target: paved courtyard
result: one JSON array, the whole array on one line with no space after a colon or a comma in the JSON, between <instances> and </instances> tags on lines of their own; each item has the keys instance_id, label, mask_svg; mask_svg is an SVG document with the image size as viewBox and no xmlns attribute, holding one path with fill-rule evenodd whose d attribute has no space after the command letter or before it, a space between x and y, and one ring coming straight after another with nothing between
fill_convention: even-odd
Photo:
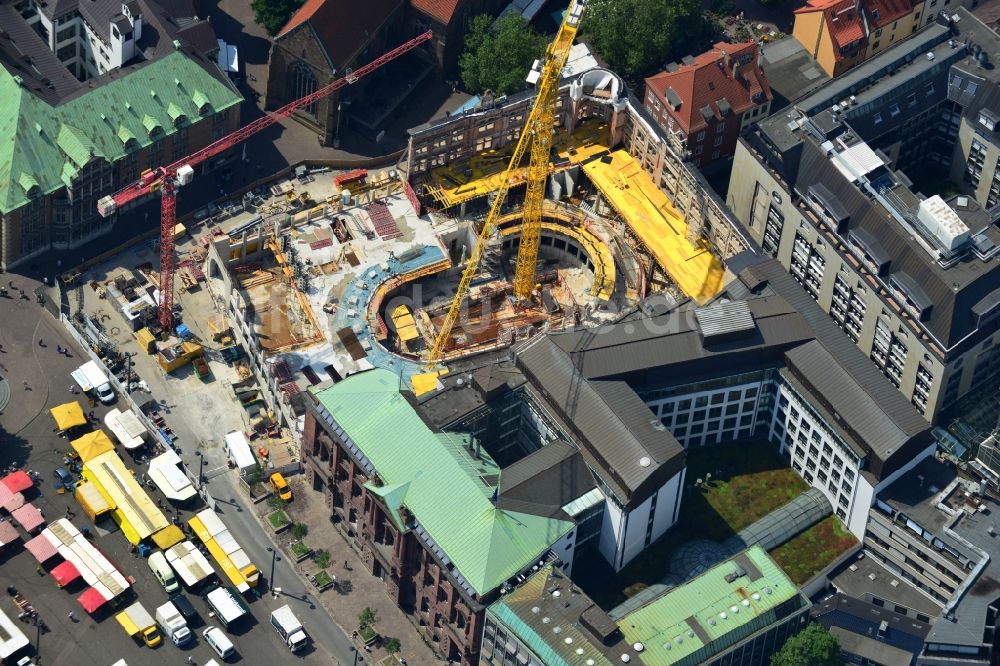
<instances>
[{"instance_id":1,"label":"paved courtyard","mask_svg":"<svg viewBox=\"0 0 1000 666\"><path fill-rule=\"evenodd\" d=\"M295 499L285 510L292 522L305 524L309 531L303 542L315 549L325 549L330 553L332 564L328 572L338 580L338 589L331 588L319 595L321 604L348 634L357 629L358 615L363 608L370 607L376 610L378 618L376 629L383 637L396 637L401 643L401 655L410 664L423 664L440 663L420 636L412 623L385 593L385 585L383 581L367 572L359 554L330 522L330 509L325 506L322 495L309 487L304 476L298 476L291 483ZM319 569L312 561L306 560L295 566L301 575L308 576ZM376 647L371 653L375 661L386 657L384 650ZM259 509L262 514L270 511L266 504ZM290 535L283 538L286 543L291 540ZM350 569L343 568L345 561Z\"/></svg>"}]
</instances>

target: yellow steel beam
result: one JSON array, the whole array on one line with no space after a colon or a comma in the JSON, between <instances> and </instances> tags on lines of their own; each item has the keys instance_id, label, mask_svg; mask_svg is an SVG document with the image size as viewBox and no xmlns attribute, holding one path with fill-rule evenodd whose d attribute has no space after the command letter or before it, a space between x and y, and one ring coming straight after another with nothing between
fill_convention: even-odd
<instances>
[{"instance_id":1,"label":"yellow steel beam","mask_svg":"<svg viewBox=\"0 0 1000 666\"><path fill-rule=\"evenodd\" d=\"M533 286L541 219L541 206L548 170L548 162L555 116L555 100L557 95L560 74L565 64L578 27L585 0L572 0L556 38L549 47L538 84L536 98L490 209L457 287L456 294L427 358L429 364L435 363L443 354L474 276L477 272L487 245L487 240L494 233L498 217L512 183L512 176L517 170L530 142L542 140L537 150L533 148L528 178L528 194L526 198L526 214L531 215L528 202L532 197L537 198L537 205L531 204L538 214L522 233L521 246L518 257L517 280L529 283L528 296ZM530 276L528 271L529 257L525 248L525 230L528 236L527 243L534 246L530 260Z\"/></svg>"}]
</instances>

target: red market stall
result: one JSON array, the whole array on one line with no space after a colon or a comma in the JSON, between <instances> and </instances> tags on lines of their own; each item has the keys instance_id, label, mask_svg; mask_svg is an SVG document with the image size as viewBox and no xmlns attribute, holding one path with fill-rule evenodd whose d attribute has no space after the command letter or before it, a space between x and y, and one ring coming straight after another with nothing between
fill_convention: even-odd
<instances>
[{"instance_id":1,"label":"red market stall","mask_svg":"<svg viewBox=\"0 0 1000 666\"><path fill-rule=\"evenodd\" d=\"M20 539L20 535L15 526L10 522L5 520L5 521L0 522L0 547L1 547Z\"/></svg>"},{"instance_id":2,"label":"red market stall","mask_svg":"<svg viewBox=\"0 0 1000 666\"><path fill-rule=\"evenodd\" d=\"M81 594L77 599L86 612L93 613L106 603L106 599L97 589L90 587Z\"/></svg>"},{"instance_id":3,"label":"red market stall","mask_svg":"<svg viewBox=\"0 0 1000 666\"><path fill-rule=\"evenodd\" d=\"M56 546L42 534L26 542L25 547L40 564L45 562L58 554Z\"/></svg>"},{"instance_id":4,"label":"red market stall","mask_svg":"<svg viewBox=\"0 0 1000 666\"><path fill-rule=\"evenodd\" d=\"M55 580L58 587L62 588L77 579L81 577L80 573L72 562L68 561L64 561L52 569L51 574Z\"/></svg>"},{"instance_id":5,"label":"red market stall","mask_svg":"<svg viewBox=\"0 0 1000 666\"><path fill-rule=\"evenodd\" d=\"M5 485L0 482L0 507L10 512L24 504L23 495L19 492L15 492L11 490Z\"/></svg>"},{"instance_id":6,"label":"red market stall","mask_svg":"<svg viewBox=\"0 0 1000 666\"><path fill-rule=\"evenodd\" d=\"M0 479L0 483L7 487L11 492L21 492L29 489L33 487L34 483L30 476L24 470L18 470Z\"/></svg>"},{"instance_id":7,"label":"red market stall","mask_svg":"<svg viewBox=\"0 0 1000 666\"><path fill-rule=\"evenodd\" d=\"M46 521L42 513L37 507L30 503L27 503L11 512L12 516L21 526L25 530L30 533L34 530L44 525Z\"/></svg>"}]
</instances>

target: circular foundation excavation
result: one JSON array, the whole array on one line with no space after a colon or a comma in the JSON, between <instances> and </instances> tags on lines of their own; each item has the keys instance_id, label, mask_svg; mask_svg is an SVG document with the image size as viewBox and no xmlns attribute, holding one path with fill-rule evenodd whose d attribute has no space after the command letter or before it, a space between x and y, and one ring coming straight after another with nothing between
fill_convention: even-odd
<instances>
[{"instance_id":1,"label":"circular foundation excavation","mask_svg":"<svg viewBox=\"0 0 1000 666\"><path fill-rule=\"evenodd\" d=\"M508 345L545 329L552 330L579 325L620 297L616 288L616 258L596 225L581 224L582 214L566 207L544 214L540 237L534 290L530 303L517 303L512 292L521 230L519 213L504 216L498 223L499 233L492 239L480 266L480 273L473 281L459 317L451 332L445 356L453 358ZM418 357L433 345L451 305L464 263L466 250L455 241L451 249L456 268L409 282L386 294L378 309L387 330L384 343L390 351L408 357Z\"/></svg>"}]
</instances>

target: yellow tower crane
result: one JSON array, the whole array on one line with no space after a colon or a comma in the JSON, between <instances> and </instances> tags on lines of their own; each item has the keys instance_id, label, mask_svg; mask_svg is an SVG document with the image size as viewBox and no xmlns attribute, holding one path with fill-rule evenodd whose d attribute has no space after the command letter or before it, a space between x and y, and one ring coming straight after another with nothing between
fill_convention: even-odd
<instances>
[{"instance_id":1,"label":"yellow tower crane","mask_svg":"<svg viewBox=\"0 0 1000 666\"><path fill-rule=\"evenodd\" d=\"M428 356L427 363L434 363L442 357L474 277L478 270L489 239L494 231L514 175L530 143L531 148L514 285L514 296L521 303L530 300L534 287L542 218L542 207L549 170L550 153L556 121L556 106L561 72L567 61L587 0L572 0L555 39L549 44L536 88L536 98L477 240L457 287L457 291Z\"/></svg>"}]
</instances>

